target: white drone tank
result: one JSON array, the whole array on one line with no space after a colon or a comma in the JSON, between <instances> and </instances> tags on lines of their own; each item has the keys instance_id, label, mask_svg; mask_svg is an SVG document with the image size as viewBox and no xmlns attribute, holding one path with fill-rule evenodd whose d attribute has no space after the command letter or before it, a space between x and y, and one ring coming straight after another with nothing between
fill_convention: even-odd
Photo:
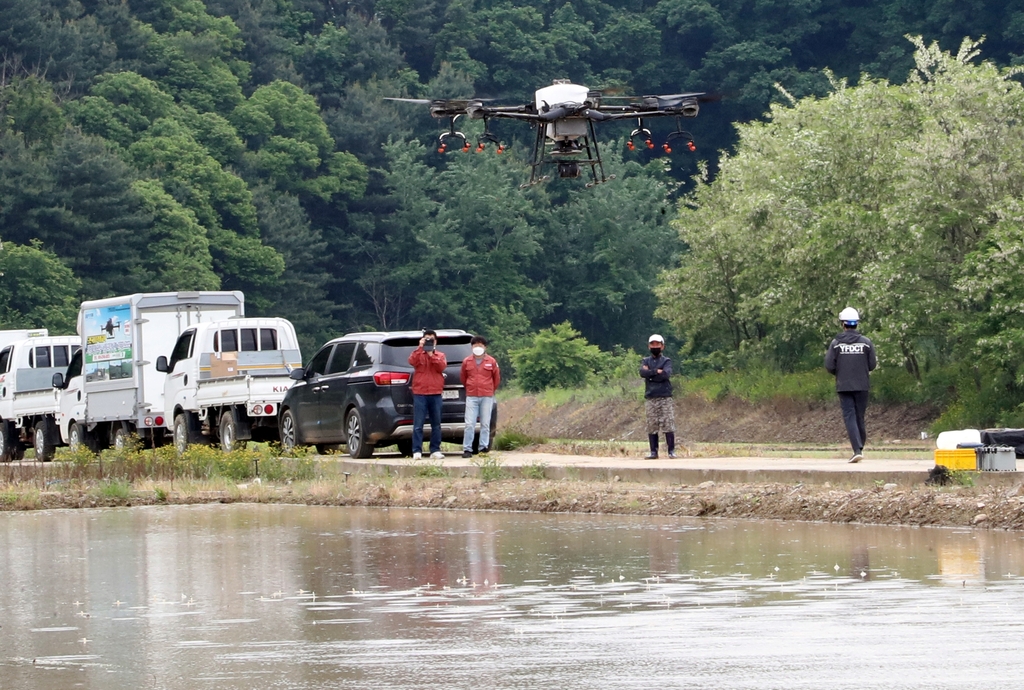
<instances>
[{"instance_id":1,"label":"white drone tank","mask_svg":"<svg viewBox=\"0 0 1024 690\"><path fill-rule=\"evenodd\" d=\"M553 85L539 89L535 93L535 104L538 112L542 111L545 107L568 103L581 104L586 101L589 91L588 87L570 83L566 81L557 81Z\"/></svg>"},{"instance_id":2,"label":"white drone tank","mask_svg":"<svg viewBox=\"0 0 1024 690\"><path fill-rule=\"evenodd\" d=\"M589 91L588 87L570 83L566 80L558 80L552 85L535 91L535 103L538 112L542 112L549 106L569 104L583 104L587 99ZM545 132L547 137L556 141L574 141L587 134L587 122L581 118L563 118L548 124ZM569 153L579 153L575 150Z\"/></svg>"}]
</instances>

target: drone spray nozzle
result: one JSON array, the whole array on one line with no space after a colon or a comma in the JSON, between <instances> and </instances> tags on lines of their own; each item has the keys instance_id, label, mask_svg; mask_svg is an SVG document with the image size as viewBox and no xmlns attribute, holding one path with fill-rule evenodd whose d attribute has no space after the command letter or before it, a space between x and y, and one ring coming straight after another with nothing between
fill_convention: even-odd
<instances>
[{"instance_id":1,"label":"drone spray nozzle","mask_svg":"<svg viewBox=\"0 0 1024 690\"><path fill-rule=\"evenodd\" d=\"M673 151L672 150L668 143L662 144L662 148L665 153L670 153Z\"/></svg>"},{"instance_id":2,"label":"drone spray nozzle","mask_svg":"<svg viewBox=\"0 0 1024 690\"><path fill-rule=\"evenodd\" d=\"M695 152L697 147L696 147L694 142L690 140L687 144L687 147L690 152Z\"/></svg>"},{"instance_id":3,"label":"drone spray nozzle","mask_svg":"<svg viewBox=\"0 0 1024 690\"><path fill-rule=\"evenodd\" d=\"M496 149L496 154L501 154L505 151L505 147L503 145L499 144Z\"/></svg>"},{"instance_id":4,"label":"drone spray nozzle","mask_svg":"<svg viewBox=\"0 0 1024 690\"><path fill-rule=\"evenodd\" d=\"M438 153L443 154L445 153L447 148L446 144L442 144L438 147L437 151Z\"/></svg>"}]
</instances>

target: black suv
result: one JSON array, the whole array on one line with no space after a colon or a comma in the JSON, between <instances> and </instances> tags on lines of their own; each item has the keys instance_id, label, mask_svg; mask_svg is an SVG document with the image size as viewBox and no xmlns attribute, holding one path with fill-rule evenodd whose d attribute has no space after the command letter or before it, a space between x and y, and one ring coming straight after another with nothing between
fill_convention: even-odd
<instances>
[{"instance_id":1,"label":"black suv","mask_svg":"<svg viewBox=\"0 0 1024 690\"><path fill-rule=\"evenodd\" d=\"M305 368L293 370L291 377L298 382L288 390L280 406L279 421L281 444L285 450L304 444L314 444L322 452L326 446L345 443L351 457L368 458L376 447L395 445L404 456L412 455L413 398L410 386L413 369L408 363L409 356L418 346L422 331L351 333L328 342L312 358ZM471 352L471 335L462 330L438 330L437 347L447 358L442 415L442 441L462 443L464 431L465 390L460 380L461 363ZM496 404L491 419L492 440L497 418ZM424 440L430 439L430 424L428 419L424 427Z\"/></svg>"}]
</instances>

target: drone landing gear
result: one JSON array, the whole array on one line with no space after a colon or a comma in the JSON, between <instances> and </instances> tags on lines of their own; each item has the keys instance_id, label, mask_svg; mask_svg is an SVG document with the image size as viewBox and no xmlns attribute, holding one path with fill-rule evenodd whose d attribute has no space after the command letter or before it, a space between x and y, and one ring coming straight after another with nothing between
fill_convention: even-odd
<instances>
[{"instance_id":1,"label":"drone landing gear","mask_svg":"<svg viewBox=\"0 0 1024 690\"><path fill-rule=\"evenodd\" d=\"M441 134L438 138L438 145L437 152L444 155L449 149L449 143L462 143L458 148L463 152L468 152L470 149L470 145L465 135L455 129L455 122L459 115L456 115L449 118L449 131Z\"/></svg>"}]
</instances>

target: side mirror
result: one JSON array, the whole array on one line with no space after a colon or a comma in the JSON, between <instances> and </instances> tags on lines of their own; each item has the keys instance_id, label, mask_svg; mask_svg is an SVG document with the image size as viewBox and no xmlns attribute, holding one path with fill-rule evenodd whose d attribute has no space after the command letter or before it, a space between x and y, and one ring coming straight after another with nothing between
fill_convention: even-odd
<instances>
[{"instance_id":1,"label":"side mirror","mask_svg":"<svg viewBox=\"0 0 1024 690\"><path fill-rule=\"evenodd\" d=\"M292 380L300 381L305 379L305 371L301 366L292 370L289 375Z\"/></svg>"},{"instance_id":2,"label":"side mirror","mask_svg":"<svg viewBox=\"0 0 1024 690\"><path fill-rule=\"evenodd\" d=\"M169 370L168 365L168 361L166 356L159 356L156 361L155 367L158 372L167 373Z\"/></svg>"},{"instance_id":3,"label":"side mirror","mask_svg":"<svg viewBox=\"0 0 1024 690\"><path fill-rule=\"evenodd\" d=\"M59 373L53 373L51 384L53 388L62 389L64 388L64 379L63 374Z\"/></svg>"}]
</instances>

